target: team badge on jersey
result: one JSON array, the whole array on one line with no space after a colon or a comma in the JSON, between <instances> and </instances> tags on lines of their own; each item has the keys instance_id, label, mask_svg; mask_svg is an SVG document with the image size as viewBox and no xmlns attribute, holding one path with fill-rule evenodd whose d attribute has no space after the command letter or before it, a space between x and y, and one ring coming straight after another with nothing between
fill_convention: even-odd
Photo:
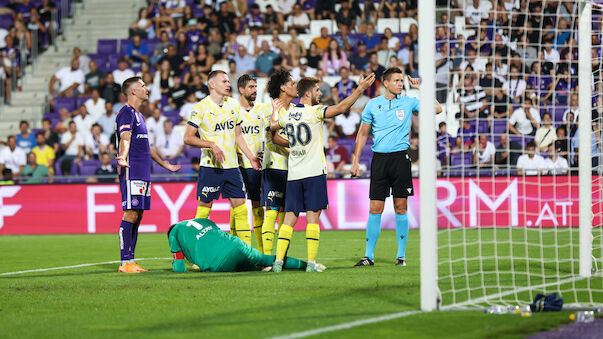
<instances>
[{"instance_id":1,"label":"team badge on jersey","mask_svg":"<svg viewBox=\"0 0 603 339\"><path fill-rule=\"evenodd\" d=\"M399 120L403 120L405 116L405 111L403 110L396 110L396 116Z\"/></svg>"}]
</instances>

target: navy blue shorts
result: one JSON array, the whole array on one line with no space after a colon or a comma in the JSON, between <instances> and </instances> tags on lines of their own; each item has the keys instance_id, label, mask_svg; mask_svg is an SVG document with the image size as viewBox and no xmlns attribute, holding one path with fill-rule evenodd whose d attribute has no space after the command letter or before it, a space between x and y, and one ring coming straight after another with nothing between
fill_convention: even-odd
<instances>
[{"instance_id":1,"label":"navy blue shorts","mask_svg":"<svg viewBox=\"0 0 603 339\"><path fill-rule=\"evenodd\" d=\"M197 196L198 200L208 203L219 198L221 193L223 198L245 198L245 190L242 177L239 168L225 169L221 169L210 167L200 167L197 185Z\"/></svg>"},{"instance_id":2,"label":"navy blue shorts","mask_svg":"<svg viewBox=\"0 0 603 339\"><path fill-rule=\"evenodd\" d=\"M287 170L271 169L266 169L262 171L261 190L261 206L284 207L285 205L285 195L287 187Z\"/></svg>"},{"instance_id":3,"label":"navy blue shorts","mask_svg":"<svg viewBox=\"0 0 603 339\"><path fill-rule=\"evenodd\" d=\"M242 176L243 181L247 192L247 199L254 201L260 201L261 197L262 172L251 168L241 168L240 169Z\"/></svg>"},{"instance_id":4,"label":"navy blue shorts","mask_svg":"<svg viewBox=\"0 0 603 339\"><path fill-rule=\"evenodd\" d=\"M122 198L122 210L149 210L151 203L151 181L135 180L127 180L120 176L120 187Z\"/></svg>"},{"instance_id":5,"label":"navy blue shorts","mask_svg":"<svg viewBox=\"0 0 603 339\"><path fill-rule=\"evenodd\" d=\"M296 212L316 211L328 208L328 199L326 174L287 182L287 191L285 207L286 212Z\"/></svg>"}]
</instances>

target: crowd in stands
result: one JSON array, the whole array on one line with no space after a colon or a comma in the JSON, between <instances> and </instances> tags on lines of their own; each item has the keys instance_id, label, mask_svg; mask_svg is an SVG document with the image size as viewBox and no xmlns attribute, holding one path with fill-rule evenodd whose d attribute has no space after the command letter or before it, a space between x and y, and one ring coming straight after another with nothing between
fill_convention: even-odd
<instances>
[{"instance_id":1,"label":"crowd in stands","mask_svg":"<svg viewBox=\"0 0 603 339\"><path fill-rule=\"evenodd\" d=\"M139 74L150 89L150 100L140 109L146 119L150 143L162 157L182 164L181 173L194 173L199 151L183 145L181 132L194 104L208 95L207 76L212 69L225 69L233 85L241 74L249 74L261 79L280 69L288 69L295 81L306 76L318 77L324 105L336 104L352 92L358 76L374 72L379 78L387 67L400 67L407 76L418 77L417 0L381 0L360 2L356 0L298 0L203 1L149 0L129 28L129 40L99 40L97 53L85 55L76 47L70 64L58 70L49 82L49 113L45 114L44 129L37 133L33 143L53 151L52 163L49 155L42 159L34 152L38 166L47 166L49 175L112 173L116 163L104 154L115 154L113 126L116 114L125 103L125 96L120 93L120 84L129 77ZM441 175L510 174L565 174L577 165L578 132L577 59L578 4L573 1L481 0L438 0L436 35L436 97L456 119L459 130L449 131L446 122L440 122L437 137L438 170ZM346 176L364 105L372 98L384 92L378 79L347 113L325 122L325 149L331 178ZM594 118L603 116L603 99L597 96L593 101L593 165L598 164L601 144L601 127ZM414 112L409 151L415 174L419 166L418 112ZM28 127L23 126L14 149L23 148L22 162L10 166L14 176L23 174L31 149L18 142L27 136ZM402 32L378 25L379 19L409 19L410 26ZM597 93L602 93L600 68L597 62L594 66L593 85ZM361 162L368 171L372 154L369 143L361 156ZM313 33L312 24L318 20L326 25ZM599 38L593 35L593 46L600 46ZM0 155L0 163L8 167L4 155ZM592 51L600 60L601 48ZM153 173L166 174L154 166ZM233 86L233 96L238 97L237 89ZM322 20L333 20L333 26ZM266 96L258 93L258 100Z\"/></svg>"}]
</instances>

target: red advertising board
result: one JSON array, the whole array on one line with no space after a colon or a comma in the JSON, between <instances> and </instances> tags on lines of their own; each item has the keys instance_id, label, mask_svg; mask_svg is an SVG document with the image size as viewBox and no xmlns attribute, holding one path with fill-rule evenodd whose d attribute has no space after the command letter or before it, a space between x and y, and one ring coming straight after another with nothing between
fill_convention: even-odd
<instances>
[{"instance_id":1,"label":"red advertising board","mask_svg":"<svg viewBox=\"0 0 603 339\"><path fill-rule=\"evenodd\" d=\"M497 177L493 178L459 178L437 179L438 198L432 207L438 214L438 227L527 227L578 226L578 177ZM117 230L122 214L119 186L115 184L103 184L93 185L82 184L78 185L40 185L0 186L0 234L50 234L113 233ZM322 230L339 230L364 229L368 213L369 202L368 198L369 180L328 180L329 208L321 216L320 223ZM172 223L194 217L196 206L196 183L152 183L152 209L145 212L141 228L142 232L165 232ZM225 200L218 200L214 204L210 217L224 229L228 229L229 215L229 203ZM408 212L411 229L419 227L419 180L414 179L415 195L408 200ZM395 217L391 201L388 199L382 220L383 229L394 229ZM601 225L601 211L594 210L600 204L593 204L594 224ZM299 230L306 228L303 214L294 229ZM595 190L593 202L602 200L601 190Z\"/></svg>"}]
</instances>

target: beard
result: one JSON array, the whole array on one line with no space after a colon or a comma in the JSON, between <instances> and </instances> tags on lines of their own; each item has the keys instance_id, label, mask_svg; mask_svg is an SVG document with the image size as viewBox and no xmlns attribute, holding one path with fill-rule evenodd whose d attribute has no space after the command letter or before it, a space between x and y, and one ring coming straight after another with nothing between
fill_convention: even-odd
<instances>
[{"instance_id":1,"label":"beard","mask_svg":"<svg viewBox=\"0 0 603 339\"><path fill-rule=\"evenodd\" d=\"M317 105L321 102L320 101L319 97L315 96L311 96L311 102L313 106L316 105Z\"/></svg>"},{"instance_id":2,"label":"beard","mask_svg":"<svg viewBox=\"0 0 603 339\"><path fill-rule=\"evenodd\" d=\"M256 100L257 96L257 94L253 94L249 95L246 95L245 98L248 102L254 102Z\"/></svg>"}]
</instances>

